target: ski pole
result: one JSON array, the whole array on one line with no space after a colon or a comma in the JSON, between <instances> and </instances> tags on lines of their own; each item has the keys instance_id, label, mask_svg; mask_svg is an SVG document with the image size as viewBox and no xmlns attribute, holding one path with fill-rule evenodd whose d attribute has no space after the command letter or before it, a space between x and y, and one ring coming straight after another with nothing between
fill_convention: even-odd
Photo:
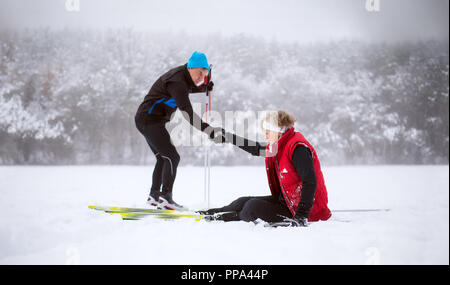
<instances>
[{"instance_id":1,"label":"ski pole","mask_svg":"<svg viewBox=\"0 0 450 285\"><path fill-rule=\"evenodd\" d=\"M206 143L205 148L205 159L204 188L204 200L207 204L207 208L211 207L210 206L210 173L211 163L210 156L209 147ZM209 90L208 89L208 85L211 79L211 77L212 65L210 65L210 69L208 74L205 78L204 83L206 86L206 96L208 97L208 101L206 104L206 123L209 123L208 115L210 115L211 110L211 106L212 96Z\"/></svg>"},{"instance_id":2,"label":"ski pole","mask_svg":"<svg viewBox=\"0 0 450 285\"><path fill-rule=\"evenodd\" d=\"M391 210L388 208L373 208L371 209L344 209L330 210L333 212L384 212L382 211L387 212Z\"/></svg>"}]
</instances>

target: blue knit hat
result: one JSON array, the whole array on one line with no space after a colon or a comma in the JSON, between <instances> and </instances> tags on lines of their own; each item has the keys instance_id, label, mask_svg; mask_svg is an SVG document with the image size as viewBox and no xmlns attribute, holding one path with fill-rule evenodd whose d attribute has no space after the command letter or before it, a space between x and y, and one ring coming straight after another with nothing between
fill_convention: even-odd
<instances>
[{"instance_id":1,"label":"blue knit hat","mask_svg":"<svg viewBox=\"0 0 450 285\"><path fill-rule=\"evenodd\" d=\"M209 70L209 66L206 55L203 53L195 51L191 56L187 64L187 68L204 68Z\"/></svg>"}]
</instances>

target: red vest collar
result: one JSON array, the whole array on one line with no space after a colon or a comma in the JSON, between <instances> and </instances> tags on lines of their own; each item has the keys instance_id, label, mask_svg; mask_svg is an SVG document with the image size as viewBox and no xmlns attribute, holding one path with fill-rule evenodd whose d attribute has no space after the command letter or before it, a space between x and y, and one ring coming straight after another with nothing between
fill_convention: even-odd
<instances>
[{"instance_id":1,"label":"red vest collar","mask_svg":"<svg viewBox=\"0 0 450 285\"><path fill-rule=\"evenodd\" d=\"M291 127L284 133L283 134L278 141L270 146L269 145L267 146L269 150L277 149L277 154L281 153L286 144L295 134L295 132L294 127Z\"/></svg>"}]
</instances>

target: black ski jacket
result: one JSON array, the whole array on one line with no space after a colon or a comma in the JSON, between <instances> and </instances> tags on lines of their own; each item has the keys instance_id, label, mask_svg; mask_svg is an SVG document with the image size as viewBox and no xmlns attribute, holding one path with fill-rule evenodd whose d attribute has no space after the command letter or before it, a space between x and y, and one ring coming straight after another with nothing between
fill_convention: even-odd
<instances>
[{"instance_id":1,"label":"black ski jacket","mask_svg":"<svg viewBox=\"0 0 450 285\"><path fill-rule=\"evenodd\" d=\"M194 83L187 69L187 64L172 69L167 72L157 79L140 105L136 113L135 118L136 122L142 125L151 124L157 122L166 122L170 121L172 115L178 107L183 113L183 115L189 123L203 132L210 125L201 120L199 116L193 112L193 108L189 99L189 93L197 93L206 91L206 87L203 83L199 88Z\"/></svg>"}]
</instances>

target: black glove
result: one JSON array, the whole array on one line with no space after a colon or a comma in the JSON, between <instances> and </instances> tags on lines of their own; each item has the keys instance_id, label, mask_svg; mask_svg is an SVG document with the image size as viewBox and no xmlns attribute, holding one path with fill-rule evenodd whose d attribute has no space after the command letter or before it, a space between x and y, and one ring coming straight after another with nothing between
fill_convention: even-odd
<instances>
[{"instance_id":1,"label":"black glove","mask_svg":"<svg viewBox=\"0 0 450 285\"><path fill-rule=\"evenodd\" d=\"M210 81L207 85L206 87L208 91L212 91L213 89L214 84L213 81Z\"/></svg>"},{"instance_id":2,"label":"black glove","mask_svg":"<svg viewBox=\"0 0 450 285\"><path fill-rule=\"evenodd\" d=\"M225 141L225 130L222 128L215 128L214 134L212 140L216 143L224 143Z\"/></svg>"},{"instance_id":3,"label":"black glove","mask_svg":"<svg viewBox=\"0 0 450 285\"><path fill-rule=\"evenodd\" d=\"M222 143L226 140L225 139L224 137L225 131L223 128L219 127L208 127L204 132L208 134L209 138L212 140L216 143Z\"/></svg>"},{"instance_id":4,"label":"black glove","mask_svg":"<svg viewBox=\"0 0 450 285\"><path fill-rule=\"evenodd\" d=\"M237 139L234 139L234 137L235 135L231 133L227 132L224 130L223 136L224 138L224 142L230 143L234 144L234 141Z\"/></svg>"}]
</instances>

